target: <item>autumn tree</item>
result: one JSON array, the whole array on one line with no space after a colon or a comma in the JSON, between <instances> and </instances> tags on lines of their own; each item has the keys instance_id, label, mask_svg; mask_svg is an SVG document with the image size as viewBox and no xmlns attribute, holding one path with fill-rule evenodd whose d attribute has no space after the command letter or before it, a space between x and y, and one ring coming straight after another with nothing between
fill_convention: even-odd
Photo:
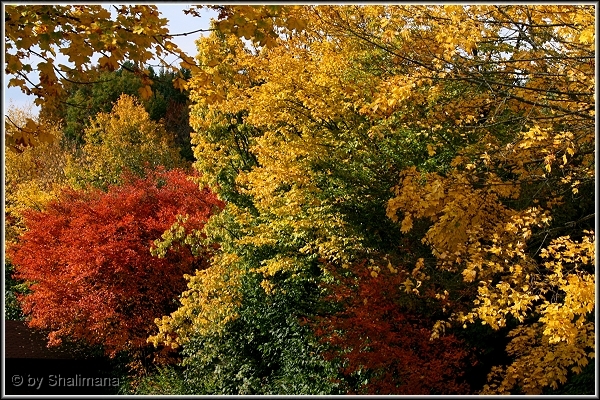
<instances>
[{"instance_id":1,"label":"autumn tree","mask_svg":"<svg viewBox=\"0 0 600 400\"><path fill-rule=\"evenodd\" d=\"M57 345L64 339L82 340L91 345L101 344L109 355L114 355L119 351L140 349L146 346L146 338L155 328L153 319L173 310L174 300L185 287L184 275L206 268L211 250L197 248L192 252L189 248L173 245L163 258L153 257L150 252L154 242L180 216L182 230L200 229L212 213L223 205L207 189L199 190L183 170L166 171L160 168L143 179L130 174L123 178L123 186L110 186L107 192L98 190L82 191L67 189L42 211L31 210L25 214L26 231L15 244L8 248L7 253L15 266L17 278L29 282L30 293L20 299L30 327L49 330L49 345Z\"/></svg>"},{"instance_id":2,"label":"autumn tree","mask_svg":"<svg viewBox=\"0 0 600 400\"><path fill-rule=\"evenodd\" d=\"M82 146L84 141L83 137L85 129L89 127L90 121L100 112L109 113L121 95L126 94L136 98L149 114L151 120L163 124L167 133L174 138L175 144L179 147L182 157L189 160L193 158L190 142L190 131L188 114L188 94L177 89L173 85L174 80L179 78L180 72L184 77L189 78L189 71L183 70L176 73L163 69L156 73L152 67L148 68L149 76L152 80L152 95L146 99L142 99L138 90L143 84L142 79L132 71L133 63L127 62L122 67L115 71L105 71L99 72L98 81L84 85L66 81L64 85L64 91L61 101L63 105L59 108L47 107L45 103L41 106L40 115L54 121L61 121L63 126L64 140L70 146Z\"/></svg>"},{"instance_id":3,"label":"autumn tree","mask_svg":"<svg viewBox=\"0 0 600 400\"><path fill-rule=\"evenodd\" d=\"M205 66L204 74L192 78L194 107L190 118L196 131L193 137L197 159L195 166L202 174L202 182L211 186L220 197L228 201L224 211L209 220L206 231L208 237L222 245L209 268L191 277L178 310L158 320L159 334L150 338L157 344L166 343L183 350L189 371L202 371L202 376L212 377L220 364L214 360L238 360L254 376L269 372L256 381L244 381L235 376L236 367L228 368L212 387L218 393L273 393L271 383L278 380L285 363L277 363L271 371L257 368L255 362L233 354L229 343L240 342L239 331L260 332L269 324L273 336L251 341L244 350L249 354L262 354L268 350L272 357L278 359L282 342L295 343L294 332L303 331L310 343L313 332L298 329L300 318L318 312L314 305L301 309L303 292L287 289L299 284L319 296L318 283L329 276L321 260L328 260L340 267L355 257L384 249L391 251L396 248L400 235L385 214L385 206L404 160L425 160L415 134L407 130L395 135L388 134L395 127L371 121L361 115L345 91L348 84L360 91L356 96L368 93L374 67L369 58L382 57L376 50L352 41L342 43L314 42L306 49L307 38L288 37L290 48L256 49L246 48L243 41L233 35L215 34L199 42L199 62ZM283 293L290 293L289 318L283 321L261 302L256 302L257 290L268 305ZM333 380L337 373L325 367L315 381ZM211 358L195 349L206 348L211 347ZM258 282L259 288L243 285L248 280ZM321 349L312 355L323 362ZM169 234L181 240L176 227ZM246 313L255 317L241 322ZM288 393L280 386L278 393ZM307 376L297 371L298 378Z\"/></svg>"},{"instance_id":4,"label":"autumn tree","mask_svg":"<svg viewBox=\"0 0 600 400\"><path fill-rule=\"evenodd\" d=\"M197 158L195 165L202 174L202 182L211 186L228 204L222 214L212 219L210 233L220 242L228 243L213 264L216 278L222 274L218 268L235 269L228 276L239 276L239 268L259 271L265 275L264 287L269 288L269 277L281 272L293 275L312 269L318 257L333 258L343 262L360 249L367 233L372 237L377 237L378 222L389 225L384 210L385 200L371 194L375 192L390 197L389 187L381 187L375 177L385 177L392 186L393 169L388 172L389 162L382 162L385 153L399 147L399 142L411 139L404 137L394 137L380 147L383 153L376 153L375 144L369 134L369 123L356 112L352 112L343 101L343 93L326 88L325 82L349 82L361 76L359 71L332 66L349 58L332 44L315 44L312 53L301 47L303 42L299 39L294 54L289 55L283 47L264 54L253 54L238 37L215 34L201 41L199 59L210 79L199 76L191 80L199 86L190 94L195 103L190 120L196 131L192 138ZM296 103L295 94L306 96L307 107ZM362 194L370 194L373 202L379 202L379 207L372 207ZM300 85L300 81L312 82L312 77L324 85ZM203 292L208 286L199 281L192 286ZM321 120L328 112L334 114L331 121ZM241 254L258 254L260 258L251 259ZM203 312L214 312L213 307L202 307ZM372 212L378 213L379 219L369 218ZM227 290L232 292L236 288L229 283ZM264 107L271 108L272 113L264 113ZM368 225L370 233L364 231L363 223ZM219 266L219 257L223 257L223 267ZM183 331L177 335L183 341ZM328 95L327 100L317 100ZM240 262L238 268L232 261Z\"/></svg>"},{"instance_id":5,"label":"autumn tree","mask_svg":"<svg viewBox=\"0 0 600 400\"><path fill-rule=\"evenodd\" d=\"M78 187L83 187L89 184L102 188L106 188L110 185L119 183L121 174L124 170L129 170L141 176L147 167L163 166L169 168L178 167L184 165L172 138L159 123L152 121L143 106L132 97L127 95L122 95L116 103L110 113L98 113L84 133L85 144L81 151L81 155L72 156L66 168L66 173L72 184Z\"/></svg>"},{"instance_id":6,"label":"autumn tree","mask_svg":"<svg viewBox=\"0 0 600 400\"><path fill-rule=\"evenodd\" d=\"M444 338L444 330L480 322L497 330L510 326L508 353L512 361L493 370L484 392L540 393L544 387L565 383L568 371L577 372L593 357L594 263L593 203L594 159L594 7L588 6L359 6L272 7L224 6L216 25L221 32L199 42L201 72L190 81L197 170L219 195L231 200L219 218L211 220L214 235L226 243L207 272L191 279L180 310L161 321L160 340L185 346L189 332L207 332L234 321L245 296L239 279L250 271L263 273L265 292L278 290L273 278L279 274L301 275L315 265L327 276L322 260L338 269L374 252L392 255L410 263L391 265L398 270L420 270L406 282L418 297L430 289L452 301L433 328L432 339ZM404 239L418 240L429 249L409 255L402 250ZM220 283L224 270L235 285ZM454 273L454 279L438 279Z\"/></svg>"},{"instance_id":7,"label":"autumn tree","mask_svg":"<svg viewBox=\"0 0 600 400\"><path fill-rule=\"evenodd\" d=\"M593 355L593 323L588 319L594 309L594 239L592 182L594 177L594 56L593 7L493 7L403 8L381 34L367 35L367 39L404 58L411 79L392 76L381 83L381 95L366 112L382 116L397 111L401 118L413 118L435 138L434 149L448 145L460 148L447 173L427 172L417 168L406 169L387 210L393 220L402 212L401 231L408 232L417 218L432 222L423 238L436 258L436 268L459 272L465 281L477 283L478 293L469 312L455 312L450 319L461 325L478 320L497 329L506 325L511 318L519 322L509 335L513 339L506 350L514 359L511 365L493 370L486 392L507 393L514 389L530 395L565 382L569 369L577 374ZM360 36L365 31L347 18L337 24ZM429 106L411 113L409 107L425 102ZM423 24L432 27L428 30L411 28ZM396 30L405 35L388 36Z\"/></svg>"},{"instance_id":8,"label":"autumn tree","mask_svg":"<svg viewBox=\"0 0 600 400\"><path fill-rule=\"evenodd\" d=\"M62 121L65 141L79 146L83 144L84 131L89 125L91 120L100 112L109 113L121 95L125 94L134 97L139 96L138 90L142 85L141 79L134 74L123 68L113 71L98 71L98 67L92 67L93 72L98 74L98 82L83 85L75 83L65 82L62 97L63 106L56 108L43 103L40 109L40 115L56 121Z\"/></svg>"}]
</instances>

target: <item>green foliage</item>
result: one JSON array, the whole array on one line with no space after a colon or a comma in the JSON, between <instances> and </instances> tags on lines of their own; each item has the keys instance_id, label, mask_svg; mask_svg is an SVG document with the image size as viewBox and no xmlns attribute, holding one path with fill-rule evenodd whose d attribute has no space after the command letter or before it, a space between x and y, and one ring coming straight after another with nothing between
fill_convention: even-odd
<instances>
[{"instance_id":1,"label":"green foliage","mask_svg":"<svg viewBox=\"0 0 600 400\"><path fill-rule=\"evenodd\" d=\"M186 384L184 380L183 372L181 367L171 365L169 366L161 366L157 367L155 372L149 374L139 379L133 379L128 376L124 376L124 379L119 388L119 393L127 395L190 395L194 394Z\"/></svg>"},{"instance_id":2,"label":"green foliage","mask_svg":"<svg viewBox=\"0 0 600 400\"><path fill-rule=\"evenodd\" d=\"M7 260L4 267L4 299L5 303L4 310L4 320L18 320L23 321L25 320L25 316L18 301L18 296L28 294L28 285L24 282L18 280L13 277L14 266Z\"/></svg>"},{"instance_id":3,"label":"green foliage","mask_svg":"<svg viewBox=\"0 0 600 400\"><path fill-rule=\"evenodd\" d=\"M164 126L166 131L174 137L175 145L179 147L181 156L184 160L193 161L194 157L191 142L191 128L189 122L189 93L186 91L182 91L174 87L175 80L183 78L188 80L191 76L190 71L183 68L177 73L161 69L158 74L150 67L150 77L152 80L152 88L153 94L149 99L141 100L150 116L153 121L161 122Z\"/></svg>"},{"instance_id":4,"label":"green foliage","mask_svg":"<svg viewBox=\"0 0 600 400\"><path fill-rule=\"evenodd\" d=\"M55 111L55 118L63 120L64 126L64 140L68 143L73 143L79 146L84 145L84 132L89 126L92 119L100 112L109 113L120 96L124 94L137 97L139 88L143 86L140 78L124 68L111 72L99 72L96 82L87 85L67 84L64 96L65 106ZM50 112L42 106L41 114Z\"/></svg>"},{"instance_id":5,"label":"green foliage","mask_svg":"<svg viewBox=\"0 0 600 400\"><path fill-rule=\"evenodd\" d=\"M312 334L310 328L301 323L300 317L313 309L317 298L316 287L301 279L277 277L278 288L268 295L261 286L262 275L258 274L244 275L242 286L244 301L239 310L239 317L228 325L220 335L195 337L184 348L185 382L194 394L269 394L273 395L324 394L338 393L332 379L335 375L335 368L319 356L322 349Z\"/></svg>"}]
</instances>

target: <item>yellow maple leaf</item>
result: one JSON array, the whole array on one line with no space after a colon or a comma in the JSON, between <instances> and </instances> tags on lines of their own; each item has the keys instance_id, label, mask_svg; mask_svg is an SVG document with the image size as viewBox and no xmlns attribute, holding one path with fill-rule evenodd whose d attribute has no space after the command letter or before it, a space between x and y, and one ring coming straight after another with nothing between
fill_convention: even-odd
<instances>
[{"instance_id":1,"label":"yellow maple leaf","mask_svg":"<svg viewBox=\"0 0 600 400\"><path fill-rule=\"evenodd\" d=\"M142 99L147 99L151 97L152 95L152 90L150 85L146 85L141 87L138 89L139 94Z\"/></svg>"}]
</instances>

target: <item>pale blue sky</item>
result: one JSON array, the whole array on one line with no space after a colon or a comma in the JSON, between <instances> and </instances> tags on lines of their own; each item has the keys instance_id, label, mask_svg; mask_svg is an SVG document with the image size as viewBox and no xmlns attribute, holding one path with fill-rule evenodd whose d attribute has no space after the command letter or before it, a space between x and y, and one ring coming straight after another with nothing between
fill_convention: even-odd
<instances>
[{"instance_id":1,"label":"pale blue sky","mask_svg":"<svg viewBox=\"0 0 600 400\"><path fill-rule=\"evenodd\" d=\"M216 17L216 12L202 9L200 18L184 14L183 10L189 8L187 3L173 3L158 3L156 4L163 17L169 20L168 26L171 34L177 34L184 33L201 29L208 29L211 17ZM30 104L36 112L38 107L33 105L34 97L25 95L19 88L12 87L8 89L5 85L4 90L4 111L6 115L6 107L11 106L23 107ZM194 56L196 55L196 47L194 42L200 37L201 33L196 33L186 36L177 36L173 40L178 46L188 54ZM4 81L6 85L10 77L5 77ZM56 60L60 63L66 63L66 58L64 61ZM110 6L107 3L106 7Z\"/></svg>"}]
</instances>

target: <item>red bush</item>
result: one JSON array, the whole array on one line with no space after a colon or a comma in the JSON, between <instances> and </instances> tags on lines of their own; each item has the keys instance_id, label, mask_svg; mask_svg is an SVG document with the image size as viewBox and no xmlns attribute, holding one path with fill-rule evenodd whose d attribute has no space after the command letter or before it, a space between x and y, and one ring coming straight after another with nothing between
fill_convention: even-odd
<instances>
[{"instance_id":1,"label":"red bush","mask_svg":"<svg viewBox=\"0 0 600 400\"><path fill-rule=\"evenodd\" d=\"M330 298L343 306L342 310L335 315L318 318L313 324L317 336L331 346L326 358L340 360L344 366L341 371L347 382L357 382L349 385L350 394L369 394L425 395L436 394L469 394L469 385L463 381L464 370L470 353L463 343L452 335L446 335L434 341L430 340L432 322L418 315L412 315L403 310L399 300L406 275L401 272L396 274L381 271L375 278L363 264L353 267L355 278L342 278L340 283L332 287L333 291Z\"/></svg>"},{"instance_id":2,"label":"red bush","mask_svg":"<svg viewBox=\"0 0 600 400\"><path fill-rule=\"evenodd\" d=\"M143 179L129 176L123 186L113 186L107 192L66 190L58 201L53 202L42 212L29 212L25 217L27 230L17 244L8 249L7 254L16 268L16 277L31 282L31 293L20 299L30 326L50 330L49 344L59 344L62 338L83 339L90 344L102 344L109 355L121 350L146 347L146 339L156 327L153 319L172 312L176 306L174 299L187 287L183 275L206 266L207 257L194 257L188 247L174 246L163 259L152 256L149 250L157 238L175 222L177 214L189 214L186 230L201 228L215 209L224 206L208 189L201 190L180 170L166 171L159 169Z\"/></svg>"}]
</instances>

